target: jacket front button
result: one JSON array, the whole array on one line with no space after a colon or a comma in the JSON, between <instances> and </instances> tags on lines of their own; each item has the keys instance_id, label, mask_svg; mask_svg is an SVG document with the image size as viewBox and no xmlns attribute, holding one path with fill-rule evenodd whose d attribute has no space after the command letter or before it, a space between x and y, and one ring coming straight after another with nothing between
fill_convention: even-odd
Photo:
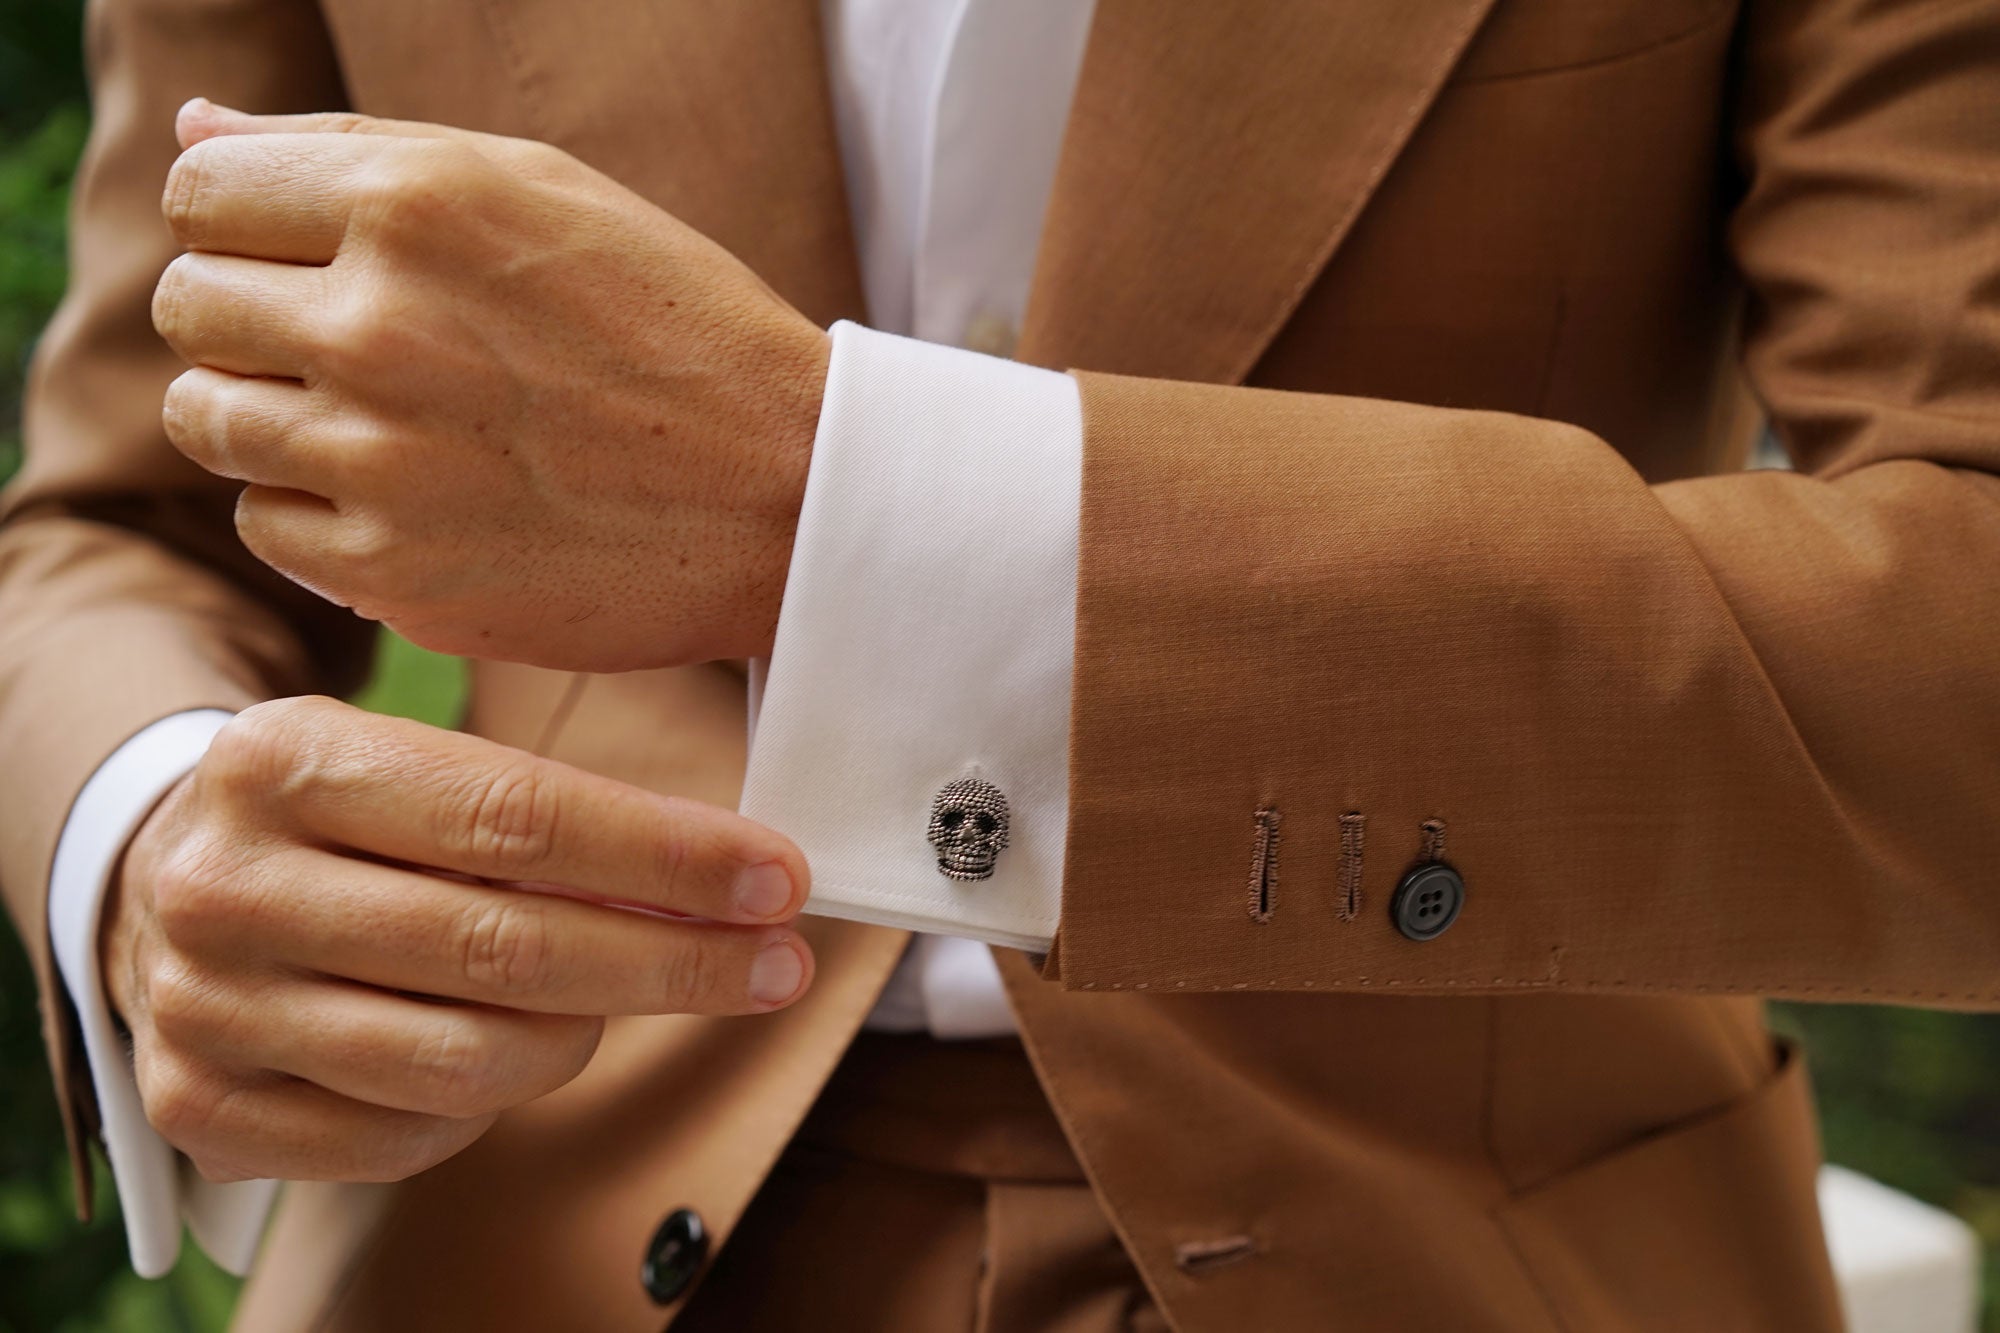
<instances>
[{"instance_id":1,"label":"jacket front button","mask_svg":"<svg viewBox=\"0 0 2000 1333\"><path fill-rule=\"evenodd\" d=\"M1465 889L1461 876L1450 866L1441 862L1431 862L1416 867L1404 877L1392 900L1391 910L1397 929L1412 941L1428 941L1442 934L1455 922L1464 904Z\"/></svg>"},{"instance_id":2,"label":"jacket front button","mask_svg":"<svg viewBox=\"0 0 2000 1333\"><path fill-rule=\"evenodd\" d=\"M689 1208L679 1208L670 1213L655 1232L647 1248L641 1272L642 1284L653 1301L662 1306L670 1304L685 1293L702 1266L708 1249L708 1236L700 1215Z\"/></svg>"}]
</instances>

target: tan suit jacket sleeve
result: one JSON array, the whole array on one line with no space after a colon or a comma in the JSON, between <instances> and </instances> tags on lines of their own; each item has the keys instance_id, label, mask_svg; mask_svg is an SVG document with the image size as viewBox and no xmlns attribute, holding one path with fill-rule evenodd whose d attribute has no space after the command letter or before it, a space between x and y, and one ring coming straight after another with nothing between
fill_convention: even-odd
<instances>
[{"instance_id":1,"label":"tan suit jacket sleeve","mask_svg":"<svg viewBox=\"0 0 2000 1333\"><path fill-rule=\"evenodd\" d=\"M1089 374L1067 887L1052 974L1076 989L1733 992L1974 1007L2000 1005L2000 876L1989 845L2000 819L2000 119L1991 112L2000 63L1992 5L1771 4L1746 13L1735 129L1746 181L1729 234L1752 297L1743 364L1800 473L1760 472L1649 484L1604 438L1546 419ZM1426 821L1442 821L1445 859L1464 875L1467 905L1448 933L1418 944L1393 928L1389 900L1422 851ZM1273 913L1260 924L1246 905L1260 807L1282 812Z\"/></svg>"},{"instance_id":2,"label":"tan suit jacket sleeve","mask_svg":"<svg viewBox=\"0 0 2000 1333\"><path fill-rule=\"evenodd\" d=\"M39 347L29 380L25 465L0 504L0 805L0 890L36 965L50 1050L76 1162L91 1113L88 1077L75 1053L67 1001L50 959L45 913L49 864L70 804L91 773L125 738L163 716L198 706L242 707L258 699L349 686L367 661L368 627L263 570L235 541L230 515L236 488L203 475L170 447L159 425L163 389L183 367L150 327L150 293L176 249L160 215L160 191L177 150L172 127L176 107L193 95L256 110L309 110L344 104L339 75L315 6L295 0L235 0L188 5L146 0L96 0L87 17L95 122L73 192L70 291Z\"/></svg>"}]
</instances>

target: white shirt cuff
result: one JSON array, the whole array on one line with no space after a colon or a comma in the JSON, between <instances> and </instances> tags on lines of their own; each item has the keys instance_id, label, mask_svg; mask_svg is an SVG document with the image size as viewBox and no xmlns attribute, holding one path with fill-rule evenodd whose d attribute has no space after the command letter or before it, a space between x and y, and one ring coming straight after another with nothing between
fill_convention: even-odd
<instances>
[{"instance_id":1,"label":"white shirt cuff","mask_svg":"<svg viewBox=\"0 0 2000 1333\"><path fill-rule=\"evenodd\" d=\"M53 954L78 1018L127 1235L132 1266L143 1277L160 1277L177 1261L184 1218L205 1252L231 1273L248 1273L278 1183L271 1180L217 1184L203 1180L145 1120L128 1044L117 1027L102 982L97 944L104 896L128 840L168 789L195 766L230 713L205 708L169 716L134 735L96 770L75 801L57 846L49 887L49 924Z\"/></svg>"},{"instance_id":2,"label":"white shirt cuff","mask_svg":"<svg viewBox=\"0 0 2000 1333\"><path fill-rule=\"evenodd\" d=\"M797 841L814 870L809 912L1038 950L1047 947L1058 921L1068 806L1068 746L1083 432L1079 392L1068 375L841 323L836 324L825 396L772 657L753 667L753 737L740 809ZM990 879L947 879L926 836L934 799L944 786L966 776L998 786L1008 803L1008 841Z\"/></svg>"}]
</instances>

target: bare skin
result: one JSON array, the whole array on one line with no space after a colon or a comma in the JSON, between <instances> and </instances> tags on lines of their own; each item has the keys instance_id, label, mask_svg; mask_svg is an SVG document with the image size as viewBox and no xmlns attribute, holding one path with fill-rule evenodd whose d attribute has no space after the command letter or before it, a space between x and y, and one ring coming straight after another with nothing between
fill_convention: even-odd
<instances>
[{"instance_id":1,"label":"bare skin","mask_svg":"<svg viewBox=\"0 0 2000 1333\"><path fill-rule=\"evenodd\" d=\"M254 554L302 584L435 650L571 670L614 671L765 654L775 628L823 390L830 341L732 256L624 187L547 144L347 115L256 117L191 102L177 122L185 150L169 177L163 211L187 252L163 275L153 303L156 327L192 367L169 388L163 417L174 445L211 472L245 481L237 530Z\"/></svg>"},{"instance_id":2,"label":"bare skin","mask_svg":"<svg viewBox=\"0 0 2000 1333\"><path fill-rule=\"evenodd\" d=\"M590 1060L607 1014L759 1014L788 1005L810 982L811 951L790 926L809 885L803 856L782 836L725 810L661 796L472 737L367 713L330 699L302 698L257 705L237 716L143 826L123 861L102 944L108 992L132 1033L138 1082L149 1121L209 1178L397 1180L470 1144L499 1112L567 1083Z\"/></svg>"},{"instance_id":3,"label":"bare skin","mask_svg":"<svg viewBox=\"0 0 2000 1333\"><path fill-rule=\"evenodd\" d=\"M163 212L188 252L168 268L154 298L155 325L192 368L172 384L162 413L169 438L202 467L246 483L235 518L247 547L292 579L433 649L565 669L613 671L767 653L777 618L826 371L828 339L730 255L606 177L545 144L346 115L254 117L197 101L183 108ZM130 1030L148 1120L210 1178L389 1180L422 1170L473 1142L499 1112L563 1085L586 1066L609 1014L760 1013L790 1004L811 983L811 952L790 925L808 891L804 858L786 839L731 812L658 796L494 744L309 698L247 709L141 826L119 868L101 941L110 998Z\"/></svg>"}]
</instances>

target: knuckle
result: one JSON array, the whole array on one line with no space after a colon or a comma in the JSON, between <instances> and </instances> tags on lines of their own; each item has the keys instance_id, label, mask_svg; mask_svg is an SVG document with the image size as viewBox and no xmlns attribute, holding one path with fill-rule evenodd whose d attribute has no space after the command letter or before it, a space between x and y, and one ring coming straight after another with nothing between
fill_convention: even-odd
<instances>
[{"instance_id":1,"label":"knuckle","mask_svg":"<svg viewBox=\"0 0 2000 1333\"><path fill-rule=\"evenodd\" d=\"M323 131L331 133L350 133L363 134L372 132L379 126L376 118L365 114L352 111L325 112L321 127Z\"/></svg>"},{"instance_id":2,"label":"knuckle","mask_svg":"<svg viewBox=\"0 0 2000 1333\"><path fill-rule=\"evenodd\" d=\"M383 358L381 354L394 335L393 322L379 301L368 292L358 291L328 308L319 328L317 359L324 373L334 381L347 382L364 378Z\"/></svg>"},{"instance_id":3,"label":"knuckle","mask_svg":"<svg viewBox=\"0 0 2000 1333\"><path fill-rule=\"evenodd\" d=\"M162 1039L172 1044L184 1045L204 1034L209 1008L204 986L187 965L171 961L162 961L147 969L142 979L145 1008L154 1029Z\"/></svg>"},{"instance_id":4,"label":"knuckle","mask_svg":"<svg viewBox=\"0 0 2000 1333\"><path fill-rule=\"evenodd\" d=\"M453 1140L450 1123L440 1118L431 1118L426 1122L391 1137L354 1175L356 1180L368 1183L397 1183L419 1174L452 1155L460 1145Z\"/></svg>"},{"instance_id":5,"label":"knuckle","mask_svg":"<svg viewBox=\"0 0 2000 1333\"><path fill-rule=\"evenodd\" d=\"M307 695L264 701L245 709L218 733L202 763L202 777L215 782L226 805L236 811L237 825L257 829L286 822L289 812L314 804L353 779L348 741L356 735L356 723L371 721L369 714L328 696Z\"/></svg>"},{"instance_id":6,"label":"knuckle","mask_svg":"<svg viewBox=\"0 0 2000 1333\"><path fill-rule=\"evenodd\" d=\"M190 308L194 279L193 269L197 261L192 254L182 254L170 262L163 271L154 291L151 307L152 320L157 333L178 352L183 348L192 324Z\"/></svg>"},{"instance_id":7,"label":"knuckle","mask_svg":"<svg viewBox=\"0 0 2000 1333\"><path fill-rule=\"evenodd\" d=\"M464 143L446 139L413 139L397 141L376 155L359 176L355 190L355 219L364 223L373 242L390 250L421 244L433 237L439 224L460 211L486 186L491 165Z\"/></svg>"},{"instance_id":8,"label":"knuckle","mask_svg":"<svg viewBox=\"0 0 2000 1333\"><path fill-rule=\"evenodd\" d=\"M428 1031L411 1054L411 1072L419 1094L428 1109L438 1114L467 1114L487 1110L497 1091L494 1053L475 1029L454 1023L444 1023Z\"/></svg>"},{"instance_id":9,"label":"knuckle","mask_svg":"<svg viewBox=\"0 0 2000 1333\"><path fill-rule=\"evenodd\" d=\"M230 915L231 852L226 841L207 833L194 833L179 839L162 857L154 870L151 888L154 914L165 937L179 945L201 940Z\"/></svg>"},{"instance_id":10,"label":"knuckle","mask_svg":"<svg viewBox=\"0 0 2000 1333\"><path fill-rule=\"evenodd\" d=\"M227 470L235 450L238 421L230 409L226 388L209 372L193 367L170 383L162 405L162 420L169 441L183 454L212 473Z\"/></svg>"},{"instance_id":11,"label":"knuckle","mask_svg":"<svg viewBox=\"0 0 2000 1333\"><path fill-rule=\"evenodd\" d=\"M235 715L212 739L202 761L203 776L229 791L266 790L294 767L301 744L301 713L297 700L273 700L254 704Z\"/></svg>"},{"instance_id":12,"label":"knuckle","mask_svg":"<svg viewBox=\"0 0 2000 1333\"><path fill-rule=\"evenodd\" d=\"M658 994L663 1012L706 1012L716 999L720 972L713 948L704 932L689 932L691 937L686 946L670 959L662 962L658 976Z\"/></svg>"},{"instance_id":13,"label":"knuckle","mask_svg":"<svg viewBox=\"0 0 2000 1333\"><path fill-rule=\"evenodd\" d=\"M481 159L481 166L491 170L503 170L518 179L548 185L562 186L575 183L580 174L589 174L581 162L566 150L544 141L515 139L504 141L499 163Z\"/></svg>"},{"instance_id":14,"label":"knuckle","mask_svg":"<svg viewBox=\"0 0 2000 1333\"><path fill-rule=\"evenodd\" d=\"M271 489L250 483L239 494L233 511L233 523L238 538L246 550L270 567L322 596L330 597L329 591L314 582L312 574L323 554L297 538L290 520L291 512Z\"/></svg>"},{"instance_id":15,"label":"knuckle","mask_svg":"<svg viewBox=\"0 0 2000 1333\"><path fill-rule=\"evenodd\" d=\"M482 153L462 140L447 138L406 141L410 175L413 181L412 198L429 205L452 207L467 188L476 189L487 183L493 174L492 165Z\"/></svg>"},{"instance_id":16,"label":"knuckle","mask_svg":"<svg viewBox=\"0 0 2000 1333\"><path fill-rule=\"evenodd\" d=\"M372 416L356 412L346 412L329 431L330 442L337 447L344 473L370 494L395 494L409 486L408 451L398 433Z\"/></svg>"},{"instance_id":17,"label":"knuckle","mask_svg":"<svg viewBox=\"0 0 2000 1333\"><path fill-rule=\"evenodd\" d=\"M174 235L182 244L192 247L198 245L203 238L203 211L201 206L212 175L209 159L216 151L214 139L197 144L182 152L169 171L162 198L162 213Z\"/></svg>"},{"instance_id":18,"label":"knuckle","mask_svg":"<svg viewBox=\"0 0 2000 1333\"><path fill-rule=\"evenodd\" d=\"M464 977L475 987L505 995L521 995L544 989L553 973L553 943L546 913L540 904L524 896L510 895L482 906L470 919L461 947L461 964Z\"/></svg>"},{"instance_id":19,"label":"knuckle","mask_svg":"<svg viewBox=\"0 0 2000 1333\"><path fill-rule=\"evenodd\" d=\"M201 1141L217 1119L222 1100L214 1081L198 1072L190 1062L174 1057L156 1056L137 1065L141 1092L141 1101L148 1123L163 1137L183 1150Z\"/></svg>"},{"instance_id":20,"label":"knuckle","mask_svg":"<svg viewBox=\"0 0 2000 1333\"><path fill-rule=\"evenodd\" d=\"M348 586L393 588L397 582L396 574L401 567L398 557L405 543L399 538L397 527L387 516L363 508L351 508L334 531L326 553L332 563L347 578Z\"/></svg>"},{"instance_id":21,"label":"knuckle","mask_svg":"<svg viewBox=\"0 0 2000 1333\"><path fill-rule=\"evenodd\" d=\"M192 368L183 372L170 382L162 400L162 420L171 441L185 452L189 452L183 438L202 431L206 426L212 400L212 387L200 370Z\"/></svg>"},{"instance_id":22,"label":"knuckle","mask_svg":"<svg viewBox=\"0 0 2000 1333\"><path fill-rule=\"evenodd\" d=\"M661 885L665 900L670 903L679 901L685 875L693 869L689 840L684 834L691 824L687 817L693 805L678 797L665 797L661 803L666 815L666 833L651 842L654 880Z\"/></svg>"},{"instance_id":23,"label":"knuckle","mask_svg":"<svg viewBox=\"0 0 2000 1333\"><path fill-rule=\"evenodd\" d=\"M471 802L461 836L465 841L465 851L479 863L511 871L529 872L546 865L554 852L559 811L556 792L538 764L530 762L507 763L487 776Z\"/></svg>"}]
</instances>

